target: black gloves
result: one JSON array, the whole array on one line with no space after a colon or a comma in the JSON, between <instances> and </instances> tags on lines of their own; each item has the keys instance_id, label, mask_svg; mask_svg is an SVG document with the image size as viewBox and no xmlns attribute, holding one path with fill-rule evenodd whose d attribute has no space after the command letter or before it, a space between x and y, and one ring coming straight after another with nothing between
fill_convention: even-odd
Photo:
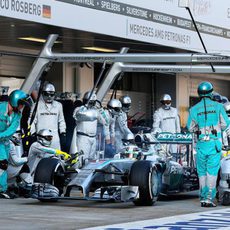
<instances>
[{"instance_id":1,"label":"black gloves","mask_svg":"<svg viewBox=\"0 0 230 230\"><path fill-rule=\"evenodd\" d=\"M107 158L113 158L116 153L115 147L111 144L106 144L105 147L104 157Z\"/></svg>"},{"instance_id":2,"label":"black gloves","mask_svg":"<svg viewBox=\"0 0 230 230\"><path fill-rule=\"evenodd\" d=\"M66 133L61 133L60 136L60 141L61 149L62 151L66 151L67 148L66 143Z\"/></svg>"}]
</instances>

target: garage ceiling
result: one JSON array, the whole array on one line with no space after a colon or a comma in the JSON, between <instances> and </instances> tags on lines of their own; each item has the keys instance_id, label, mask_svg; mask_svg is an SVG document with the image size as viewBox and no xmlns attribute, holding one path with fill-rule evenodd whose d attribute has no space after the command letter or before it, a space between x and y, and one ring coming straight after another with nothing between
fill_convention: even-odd
<instances>
[{"instance_id":1,"label":"garage ceiling","mask_svg":"<svg viewBox=\"0 0 230 230\"><path fill-rule=\"evenodd\" d=\"M54 51L60 52L83 53L88 51L82 49L81 47L88 46L94 46L119 50L123 47L130 47L129 52L184 52L186 51L178 50L173 48L160 46L157 45L119 38L98 34L80 31L64 28L52 26L20 20L4 17L0 17L1 32L0 35L0 51L10 51L22 53L33 54L37 54L42 48L43 44L36 42L19 40L18 37L33 37L45 39L47 38L49 34L58 34L59 36L58 40L62 43L54 45Z\"/></svg>"}]
</instances>

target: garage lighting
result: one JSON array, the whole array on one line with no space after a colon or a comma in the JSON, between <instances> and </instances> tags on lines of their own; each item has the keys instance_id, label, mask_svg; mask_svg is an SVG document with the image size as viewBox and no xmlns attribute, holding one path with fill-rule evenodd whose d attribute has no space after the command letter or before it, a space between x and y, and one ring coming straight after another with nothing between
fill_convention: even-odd
<instances>
[{"instance_id":1,"label":"garage lighting","mask_svg":"<svg viewBox=\"0 0 230 230\"><path fill-rule=\"evenodd\" d=\"M178 2L178 6L184 8L189 7L189 0L179 0Z\"/></svg>"},{"instance_id":2,"label":"garage lighting","mask_svg":"<svg viewBox=\"0 0 230 230\"><path fill-rule=\"evenodd\" d=\"M114 52L118 52L118 50L110 49L99 47L82 47L82 49L94 51L103 52L108 52L109 53Z\"/></svg>"},{"instance_id":3,"label":"garage lighting","mask_svg":"<svg viewBox=\"0 0 230 230\"><path fill-rule=\"evenodd\" d=\"M41 43L45 43L46 41L46 39L37 38L33 37L20 37L17 39L23 40L37 42ZM55 41L55 43L63 43L60 41Z\"/></svg>"}]
</instances>

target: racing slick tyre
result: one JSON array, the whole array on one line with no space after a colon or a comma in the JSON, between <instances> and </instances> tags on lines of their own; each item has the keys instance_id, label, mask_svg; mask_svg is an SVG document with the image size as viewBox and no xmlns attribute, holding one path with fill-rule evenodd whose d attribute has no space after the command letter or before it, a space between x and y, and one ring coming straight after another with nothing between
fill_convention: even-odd
<instances>
[{"instance_id":1,"label":"racing slick tyre","mask_svg":"<svg viewBox=\"0 0 230 230\"><path fill-rule=\"evenodd\" d=\"M224 206L229 206L230 204L230 192L224 192L222 200L222 203L220 203Z\"/></svg>"},{"instance_id":2,"label":"racing slick tyre","mask_svg":"<svg viewBox=\"0 0 230 230\"><path fill-rule=\"evenodd\" d=\"M134 162L131 168L130 172L130 176L129 181L130 179L130 185L139 187L139 198L133 201L135 205L142 206L149 206L153 205L156 201L158 197L160 188L160 184L157 170L156 168L151 161L144 160L142 161L138 161Z\"/></svg>"},{"instance_id":3,"label":"racing slick tyre","mask_svg":"<svg viewBox=\"0 0 230 230\"><path fill-rule=\"evenodd\" d=\"M38 183L49 184L55 186L59 191L59 196L63 193L64 181L64 170L59 159L55 158L44 158L40 160L35 171L34 178L34 183ZM46 199L39 199L42 201L48 200Z\"/></svg>"}]
</instances>

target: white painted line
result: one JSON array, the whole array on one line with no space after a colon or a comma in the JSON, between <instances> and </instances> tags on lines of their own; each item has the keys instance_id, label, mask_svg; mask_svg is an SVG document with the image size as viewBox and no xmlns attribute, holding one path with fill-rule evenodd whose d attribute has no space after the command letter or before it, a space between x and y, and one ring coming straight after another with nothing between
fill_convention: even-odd
<instances>
[{"instance_id":1,"label":"white painted line","mask_svg":"<svg viewBox=\"0 0 230 230\"><path fill-rule=\"evenodd\" d=\"M88 230L139 230L143 229L172 230L194 230L221 229L230 230L230 208L223 209L219 210L214 210L214 208L210 211L208 211L190 214L180 215L155 219L140 221L124 223L104 226L95 227L91 228L85 228Z\"/></svg>"}]
</instances>

